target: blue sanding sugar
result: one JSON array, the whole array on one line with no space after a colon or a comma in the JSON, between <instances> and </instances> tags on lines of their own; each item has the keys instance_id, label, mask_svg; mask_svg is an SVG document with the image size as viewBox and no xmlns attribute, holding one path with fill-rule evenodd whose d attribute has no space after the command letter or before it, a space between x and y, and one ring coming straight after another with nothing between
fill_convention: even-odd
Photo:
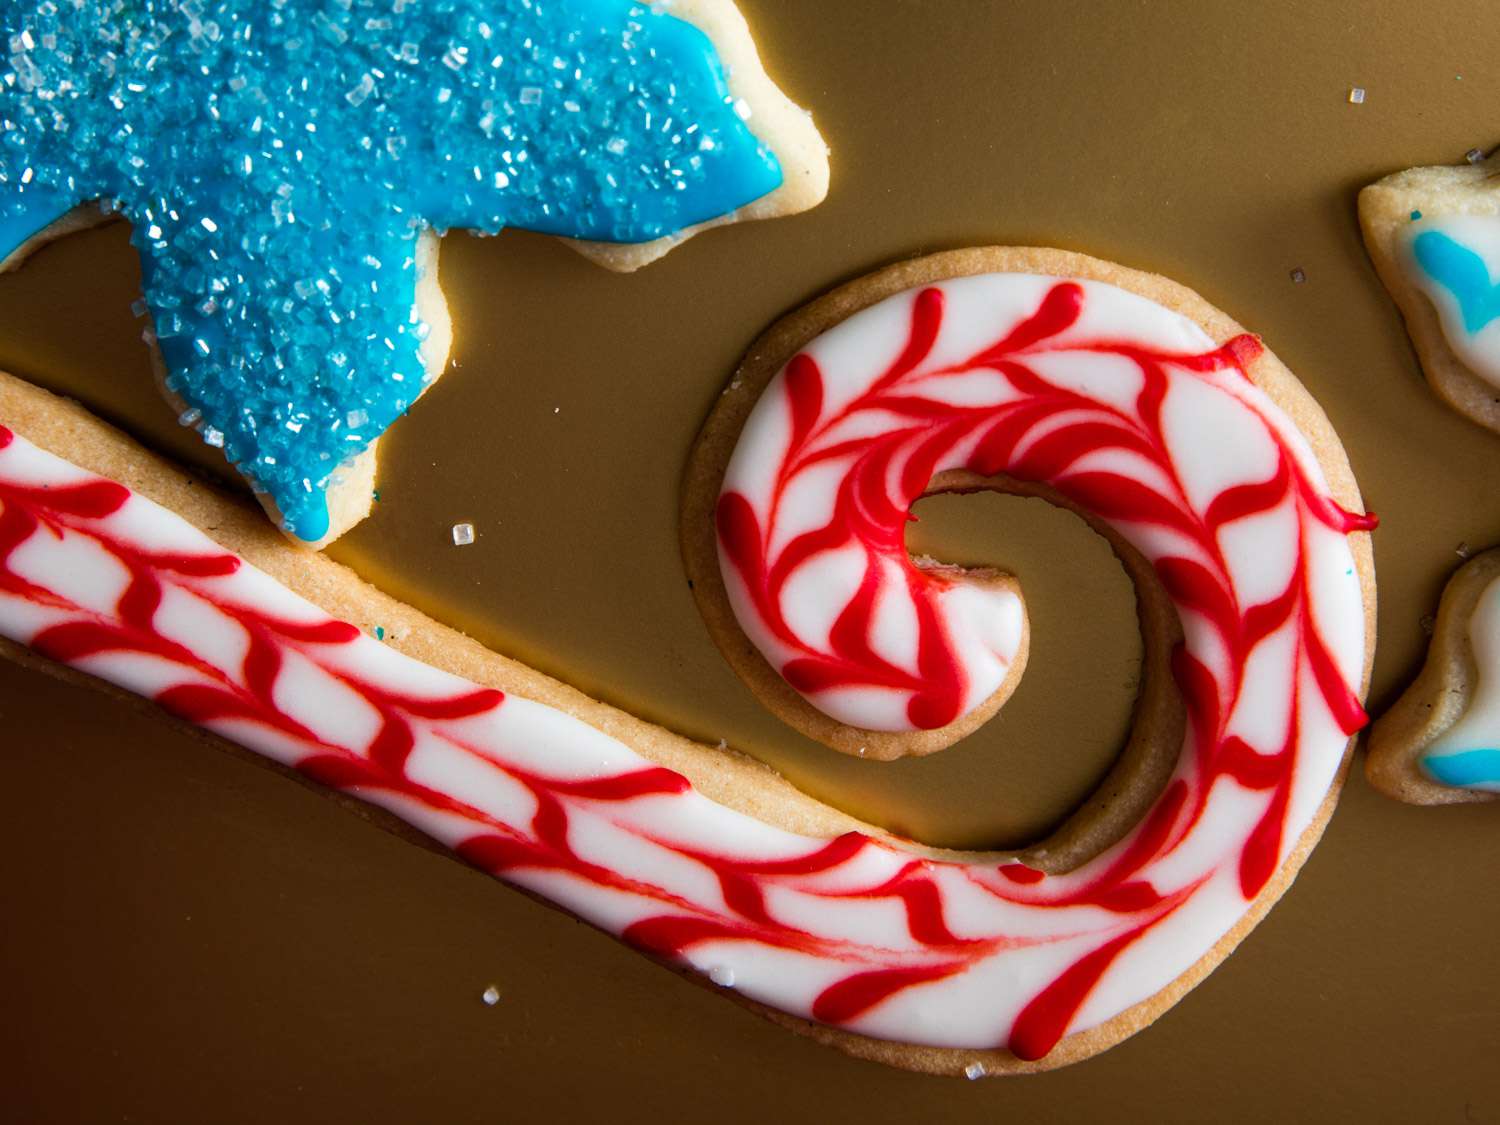
<instances>
[{"instance_id":1,"label":"blue sanding sugar","mask_svg":"<svg viewBox=\"0 0 1500 1125\"><path fill-rule=\"evenodd\" d=\"M687 22L619 0L0 0L8 66L0 61L0 259L80 203L97 200L129 217L169 388L185 406L184 418L275 502L287 530L310 542L328 533L326 490L343 464L367 447L421 392L425 377L420 348L428 329L416 314L416 240L423 229L469 228L492 234L507 226L613 242L647 241L734 210L780 185L781 168L745 124L745 107L731 99L713 43Z\"/></svg>"}]
</instances>

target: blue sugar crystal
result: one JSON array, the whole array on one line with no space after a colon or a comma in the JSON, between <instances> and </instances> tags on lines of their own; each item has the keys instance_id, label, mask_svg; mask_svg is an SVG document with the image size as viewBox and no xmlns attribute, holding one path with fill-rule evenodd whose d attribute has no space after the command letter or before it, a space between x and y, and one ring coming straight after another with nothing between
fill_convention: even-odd
<instances>
[{"instance_id":1,"label":"blue sugar crystal","mask_svg":"<svg viewBox=\"0 0 1500 1125\"><path fill-rule=\"evenodd\" d=\"M510 225L557 235L620 242L649 241L734 210L780 185L781 169L733 104L712 42L685 21L619 0L0 0L8 62L0 59L0 260L78 204L98 200L129 217L168 382L186 417L279 507L287 531L314 542L330 528L325 492L339 466L363 450L408 408L425 383L419 347L428 330L414 315L417 235L425 229L469 228L490 234Z\"/></svg>"}]
</instances>

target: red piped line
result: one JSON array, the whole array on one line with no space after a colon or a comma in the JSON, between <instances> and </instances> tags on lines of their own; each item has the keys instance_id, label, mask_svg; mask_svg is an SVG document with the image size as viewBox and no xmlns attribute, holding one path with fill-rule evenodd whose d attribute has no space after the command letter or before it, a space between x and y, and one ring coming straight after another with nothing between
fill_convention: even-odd
<instances>
[{"instance_id":1,"label":"red piped line","mask_svg":"<svg viewBox=\"0 0 1500 1125\"><path fill-rule=\"evenodd\" d=\"M828 987L814 999L811 1013L814 1019L833 1025L845 1024L862 1016L892 996L911 987L945 979L967 967L964 961L948 961L930 965L871 970L850 976Z\"/></svg>"},{"instance_id":2,"label":"red piped line","mask_svg":"<svg viewBox=\"0 0 1500 1125\"><path fill-rule=\"evenodd\" d=\"M999 872L1013 882L1024 885L1033 885L1045 879L1045 873L1018 862L1002 865L998 868Z\"/></svg>"},{"instance_id":3,"label":"red piped line","mask_svg":"<svg viewBox=\"0 0 1500 1125\"><path fill-rule=\"evenodd\" d=\"M930 287L919 292L913 302L910 331L907 342L902 351L885 373L875 380L872 390L877 392L894 383L910 373L929 355L941 329L945 306L945 297L942 290Z\"/></svg>"},{"instance_id":4,"label":"red piped line","mask_svg":"<svg viewBox=\"0 0 1500 1125\"><path fill-rule=\"evenodd\" d=\"M675 795L687 792L691 787L686 778L671 770L661 767L654 767L606 777L572 781L552 780L549 786L556 792L583 799L603 801L623 801L651 795Z\"/></svg>"}]
</instances>

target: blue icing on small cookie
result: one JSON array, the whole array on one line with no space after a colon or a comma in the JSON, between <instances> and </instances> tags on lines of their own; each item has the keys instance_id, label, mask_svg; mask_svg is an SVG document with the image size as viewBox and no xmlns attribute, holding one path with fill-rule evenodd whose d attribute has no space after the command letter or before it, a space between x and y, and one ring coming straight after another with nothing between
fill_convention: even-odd
<instances>
[{"instance_id":1,"label":"blue icing on small cookie","mask_svg":"<svg viewBox=\"0 0 1500 1125\"><path fill-rule=\"evenodd\" d=\"M1492 282L1487 264L1482 256L1440 230L1427 230L1418 234L1413 241L1412 249L1416 262L1428 276L1447 290L1458 304L1465 330L1471 334L1478 332L1500 315L1500 287Z\"/></svg>"},{"instance_id":2,"label":"blue icing on small cookie","mask_svg":"<svg viewBox=\"0 0 1500 1125\"><path fill-rule=\"evenodd\" d=\"M779 186L783 176L774 155L752 135L731 96L713 42L686 21L619 0L30 0L3 7L10 61L0 88L0 259L81 202L104 200L131 220L169 390L190 408L185 416L278 506L288 531L314 542L330 530L325 492L339 466L368 447L423 390L425 326L415 317L417 236L426 228L464 227L491 234L510 225L552 234L617 242L648 241L735 210Z\"/></svg>"},{"instance_id":3,"label":"blue icing on small cookie","mask_svg":"<svg viewBox=\"0 0 1500 1125\"><path fill-rule=\"evenodd\" d=\"M1462 788L1476 788L1500 785L1500 749L1476 749L1458 752L1428 755L1421 759L1422 768L1435 780L1442 784Z\"/></svg>"}]
</instances>

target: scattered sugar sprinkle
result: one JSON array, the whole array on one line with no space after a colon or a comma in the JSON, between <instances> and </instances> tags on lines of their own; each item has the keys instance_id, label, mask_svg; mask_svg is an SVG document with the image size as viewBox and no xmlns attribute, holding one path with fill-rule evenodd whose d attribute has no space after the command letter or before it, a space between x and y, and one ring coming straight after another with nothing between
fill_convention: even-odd
<instances>
[{"instance_id":1,"label":"scattered sugar sprinkle","mask_svg":"<svg viewBox=\"0 0 1500 1125\"><path fill-rule=\"evenodd\" d=\"M714 984L724 988L730 988L735 985L736 977L734 970L728 966L716 965L709 969L708 977Z\"/></svg>"},{"instance_id":2,"label":"scattered sugar sprinkle","mask_svg":"<svg viewBox=\"0 0 1500 1125\"><path fill-rule=\"evenodd\" d=\"M1455 547L1455 554L1462 559L1468 559L1473 553L1472 549L1466 541L1462 541Z\"/></svg>"},{"instance_id":3,"label":"scattered sugar sprinkle","mask_svg":"<svg viewBox=\"0 0 1500 1125\"><path fill-rule=\"evenodd\" d=\"M482 992L481 997L482 1002L487 1006L493 1007L497 1004L500 998L500 992L495 985L490 985Z\"/></svg>"},{"instance_id":4,"label":"scattered sugar sprinkle","mask_svg":"<svg viewBox=\"0 0 1500 1125\"><path fill-rule=\"evenodd\" d=\"M1306 282L1307 276L1304 270L1300 267L1296 267L1291 270L1289 275L1292 282L1296 284L1302 284Z\"/></svg>"},{"instance_id":5,"label":"scattered sugar sprinkle","mask_svg":"<svg viewBox=\"0 0 1500 1125\"><path fill-rule=\"evenodd\" d=\"M1465 153L1465 160L1470 164L1477 164L1483 161L1484 157L1483 151L1478 148L1472 148Z\"/></svg>"},{"instance_id":6,"label":"scattered sugar sprinkle","mask_svg":"<svg viewBox=\"0 0 1500 1125\"><path fill-rule=\"evenodd\" d=\"M459 546L469 545L475 542L475 526L469 522L461 522L452 526L451 533L454 545Z\"/></svg>"},{"instance_id":7,"label":"scattered sugar sprinkle","mask_svg":"<svg viewBox=\"0 0 1500 1125\"><path fill-rule=\"evenodd\" d=\"M1422 212L1419 210L1414 210L1410 212L1410 221L1416 222L1422 218Z\"/></svg>"},{"instance_id":8,"label":"scattered sugar sprinkle","mask_svg":"<svg viewBox=\"0 0 1500 1125\"><path fill-rule=\"evenodd\" d=\"M971 1080L976 1080L985 1076L986 1070L985 1065L977 1060L968 1064L964 1069L965 1077Z\"/></svg>"},{"instance_id":9,"label":"scattered sugar sprinkle","mask_svg":"<svg viewBox=\"0 0 1500 1125\"><path fill-rule=\"evenodd\" d=\"M1364 88L1358 86L1350 87L1348 94L1348 103L1357 105L1363 104L1366 98L1366 92Z\"/></svg>"}]
</instances>

